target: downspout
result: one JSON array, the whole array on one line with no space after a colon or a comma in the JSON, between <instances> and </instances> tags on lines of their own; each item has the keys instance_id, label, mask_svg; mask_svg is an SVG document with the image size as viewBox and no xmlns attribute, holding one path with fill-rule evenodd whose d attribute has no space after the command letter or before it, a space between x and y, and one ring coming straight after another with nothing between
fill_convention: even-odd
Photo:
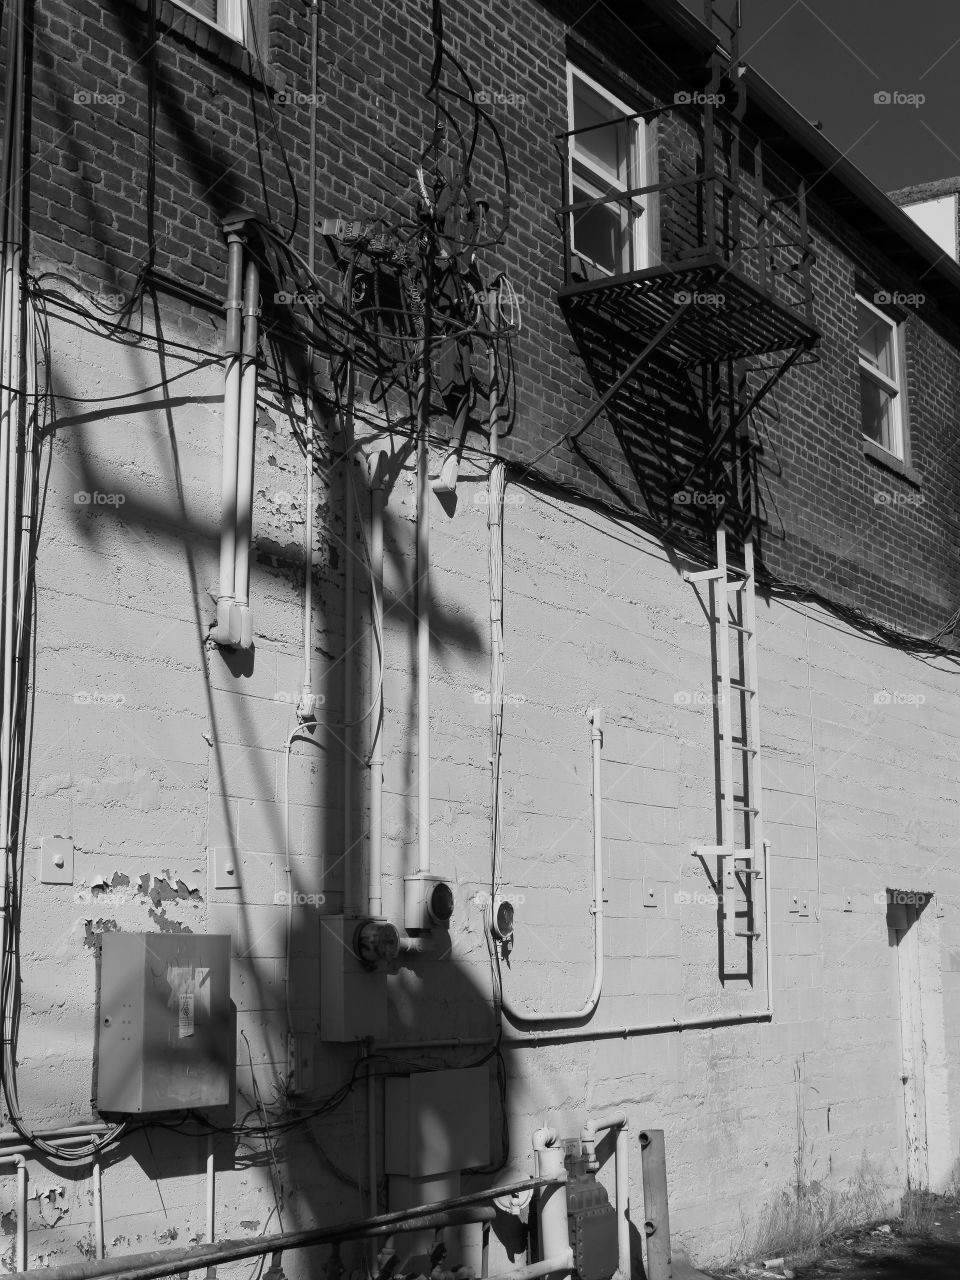
<instances>
[{"instance_id":1,"label":"downspout","mask_svg":"<svg viewBox=\"0 0 960 1280\"><path fill-rule=\"evenodd\" d=\"M373 687L379 690L373 712L373 731L370 760L369 815L368 913L376 919L382 915L382 830L384 701L383 682L385 660L384 647L383 584L384 553L383 526L385 503L384 474L386 455L378 452L371 462L371 604L375 653L375 665L372 673Z\"/></svg>"},{"instance_id":2,"label":"downspout","mask_svg":"<svg viewBox=\"0 0 960 1280\"><path fill-rule=\"evenodd\" d=\"M257 361L259 294L259 269L255 261L248 260L244 274L243 317L238 444L235 594L235 623L232 629L234 645L245 650L252 646L252 619L249 606L249 578L252 530L253 489L257 400Z\"/></svg>"},{"instance_id":3,"label":"downspout","mask_svg":"<svg viewBox=\"0 0 960 1280\"><path fill-rule=\"evenodd\" d=\"M418 873L426 875L430 870L430 700L429 696L430 636L430 569L428 449L427 435L429 418L429 359L428 318L424 317L425 331L422 346L416 396L417 454L416 563L418 738Z\"/></svg>"},{"instance_id":4,"label":"downspout","mask_svg":"<svg viewBox=\"0 0 960 1280\"><path fill-rule=\"evenodd\" d=\"M209 636L214 644L231 645L231 611L235 604L238 435L239 426L240 378L240 361L242 334L241 299L243 268L243 240L235 229L227 233L228 252L227 295L224 307L226 315L224 374L220 557L216 623Z\"/></svg>"},{"instance_id":5,"label":"downspout","mask_svg":"<svg viewBox=\"0 0 960 1280\"><path fill-rule=\"evenodd\" d=\"M603 908L602 811L601 775L601 756L604 722L602 708L593 708L588 713L591 723L591 732L593 775L593 821L594 843L593 870L594 899L590 909L594 919L594 977L590 995L579 1009L546 1013L530 1014L515 1009L509 1002L505 994L502 999L502 1008L512 1022L519 1024L539 1024L547 1022L580 1021L592 1015L598 1004L602 989L604 962Z\"/></svg>"}]
</instances>

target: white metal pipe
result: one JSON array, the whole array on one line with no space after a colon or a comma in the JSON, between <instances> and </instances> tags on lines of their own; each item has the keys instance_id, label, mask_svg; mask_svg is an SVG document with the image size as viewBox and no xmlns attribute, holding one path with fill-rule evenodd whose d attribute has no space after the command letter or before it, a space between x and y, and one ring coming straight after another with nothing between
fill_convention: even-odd
<instances>
[{"instance_id":1,"label":"white metal pipe","mask_svg":"<svg viewBox=\"0 0 960 1280\"><path fill-rule=\"evenodd\" d=\"M3 202L2 225L3 256L0 271L0 491L5 507L0 516L0 586L6 606L3 612L2 709L0 716L0 851L4 864L0 872L0 941L6 949L6 909L12 822L12 801L15 735L13 621L22 603L14 587L17 503L17 436L20 375L20 331L22 234L19 203L21 197L23 82L23 4L17 0L10 13L2 159L0 163L0 198Z\"/></svg>"},{"instance_id":2,"label":"white metal pipe","mask_svg":"<svg viewBox=\"0 0 960 1280\"><path fill-rule=\"evenodd\" d=\"M207 1136L207 1243L212 1245L216 1238L217 1220L217 1172L214 1148L214 1135L210 1132Z\"/></svg>"},{"instance_id":3,"label":"white metal pipe","mask_svg":"<svg viewBox=\"0 0 960 1280\"><path fill-rule=\"evenodd\" d=\"M418 871L425 874L430 872L430 699L429 695L430 665L430 569L428 447L427 443L429 383L428 371L429 349L425 336L417 388L417 478L416 547L417 673L418 717Z\"/></svg>"},{"instance_id":4,"label":"white metal pipe","mask_svg":"<svg viewBox=\"0 0 960 1280\"><path fill-rule=\"evenodd\" d=\"M354 478L352 457L348 455L344 460L344 535L345 557L344 580L343 718L342 743L344 849L346 854L344 866L344 910L347 915L358 914L360 903L359 879L356 873L356 860L353 833L353 771L357 762L353 748L354 725L358 718L354 707L355 665L355 512ZM347 439L352 442L352 431Z\"/></svg>"},{"instance_id":5,"label":"white metal pipe","mask_svg":"<svg viewBox=\"0 0 960 1280\"><path fill-rule=\"evenodd\" d=\"M570 1250L566 1187L565 1182L560 1182L540 1189L537 1199L537 1214L539 1247L547 1261L560 1259L569 1254ZM535 1154L537 1177L564 1177L564 1149L555 1130L544 1126L534 1133L532 1143ZM569 1270L569 1264L565 1267L552 1267L551 1270Z\"/></svg>"},{"instance_id":6,"label":"white metal pipe","mask_svg":"<svg viewBox=\"0 0 960 1280\"><path fill-rule=\"evenodd\" d=\"M603 1114L587 1122L594 1133L615 1128L615 1200L618 1229L618 1264L621 1280L631 1280L629 1171L628 1119L624 1110Z\"/></svg>"},{"instance_id":7,"label":"white metal pipe","mask_svg":"<svg viewBox=\"0 0 960 1280\"><path fill-rule=\"evenodd\" d=\"M741 1025L771 1020L774 1014L775 1002L773 983L773 952L771 842L764 838L763 847L765 965L766 1000L763 1009L722 1014L629 1023L613 1027L560 1029L546 1032L517 1033L503 1036L501 1047L525 1047L560 1040L614 1038ZM431 1050L443 1048L489 1046L490 1037L439 1039L415 1042L408 1041L377 1042L373 1047L378 1050L408 1051L414 1049Z\"/></svg>"},{"instance_id":8,"label":"white metal pipe","mask_svg":"<svg viewBox=\"0 0 960 1280\"><path fill-rule=\"evenodd\" d=\"M48 1139L86 1135L96 1136L110 1132L113 1127L101 1122L93 1122L85 1124L81 1124L36 1131L36 1138ZM15 1130L0 1131L0 1144L11 1142L17 1143L22 1142L21 1135Z\"/></svg>"},{"instance_id":9,"label":"white metal pipe","mask_svg":"<svg viewBox=\"0 0 960 1280\"><path fill-rule=\"evenodd\" d=\"M101 1261L105 1256L105 1250L101 1163L98 1154L92 1160L93 1205L95 1238L95 1257Z\"/></svg>"},{"instance_id":10,"label":"white metal pipe","mask_svg":"<svg viewBox=\"0 0 960 1280\"><path fill-rule=\"evenodd\" d=\"M259 269L255 261L248 260L244 276L242 353L241 357L237 484L237 518L235 568L235 596L238 607L245 613L249 606L249 575L252 533L252 518L257 398L257 362L259 287Z\"/></svg>"},{"instance_id":11,"label":"white metal pipe","mask_svg":"<svg viewBox=\"0 0 960 1280\"><path fill-rule=\"evenodd\" d=\"M0 1165L15 1164L17 1172L17 1216L16 1239L16 1271L25 1271L27 1267L28 1234L27 1209L27 1166L23 1155L8 1153L0 1156Z\"/></svg>"},{"instance_id":12,"label":"white metal pipe","mask_svg":"<svg viewBox=\"0 0 960 1280\"><path fill-rule=\"evenodd\" d=\"M522 1024L581 1020L590 1016L596 1009L602 990L604 962L603 902L602 804L601 777L601 756L603 737L603 710L594 707L588 713L591 723L591 733L593 776L593 827L594 839L593 862L593 879L594 897L591 909L594 919L594 976L591 991L583 1005L578 1009L532 1014L519 1011L510 1004L504 993L502 1000L502 1008L512 1022Z\"/></svg>"},{"instance_id":13,"label":"white metal pipe","mask_svg":"<svg viewBox=\"0 0 960 1280\"><path fill-rule=\"evenodd\" d=\"M211 634L215 643L228 643L230 639L230 610L235 598L238 439L241 365L243 244L241 236L235 230L227 233L228 255L224 368L223 425L219 583L216 626Z\"/></svg>"},{"instance_id":14,"label":"white metal pipe","mask_svg":"<svg viewBox=\"0 0 960 1280\"><path fill-rule=\"evenodd\" d=\"M371 461L371 526L370 553L373 660L371 675L372 687L378 690L373 712L370 762L368 839L369 843L368 876L368 911L371 916L380 917L382 913L382 838L384 697L383 684L385 657L383 590L384 551L383 532L385 501L384 474L386 455L378 452Z\"/></svg>"},{"instance_id":15,"label":"white metal pipe","mask_svg":"<svg viewBox=\"0 0 960 1280\"><path fill-rule=\"evenodd\" d=\"M301 715L306 718L313 713L312 666L314 501L315 408L315 354L312 346L308 351L308 390L304 398L306 442L306 512L304 536L305 559L303 636L304 668L300 704ZM312 279L315 270L317 177L317 140L319 28L319 1L312 0L309 5L310 17L311 79L312 87L309 134L307 244L307 266Z\"/></svg>"}]
</instances>

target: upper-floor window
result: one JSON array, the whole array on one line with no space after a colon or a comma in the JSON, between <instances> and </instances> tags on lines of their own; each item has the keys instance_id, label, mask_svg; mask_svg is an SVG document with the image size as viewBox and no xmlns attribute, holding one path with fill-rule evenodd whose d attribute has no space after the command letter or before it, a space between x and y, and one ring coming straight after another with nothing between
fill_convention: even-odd
<instances>
[{"instance_id":1,"label":"upper-floor window","mask_svg":"<svg viewBox=\"0 0 960 1280\"><path fill-rule=\"evenodd\" d=\"M182 7L203 18L234 39L242 43L246 43L246 30L247 0L175 0Z\"/></svg>"},{"instance_id":2,"label":"upper-floor window","mask_svg":"<svg viewBox=\"0 0 960 1280\"><path fill-rule=\"evenodd\" d=\"M571 203L603 201L571 213L570 246L590 274L620 274L644 269L650 265L650 219L645 214L651 198L631 196L630 191L649 185L648 140L644 119L637 119L631 108L577 68L568 65L568 127L573 133L570 139L568 179Z\"/></svg>"},{"instance_id":3,"label":"upper-floor window","mask_svg":"<svg viewBox=\"0 0 960 1280\"><path fill-rule=\"evenodd\" d=\"M902 461L905 455L905 420L900 326L892 317L858 293L857 302L859 334L859 357L862 428L865 437Z\"/></svg>"}]
</instances>

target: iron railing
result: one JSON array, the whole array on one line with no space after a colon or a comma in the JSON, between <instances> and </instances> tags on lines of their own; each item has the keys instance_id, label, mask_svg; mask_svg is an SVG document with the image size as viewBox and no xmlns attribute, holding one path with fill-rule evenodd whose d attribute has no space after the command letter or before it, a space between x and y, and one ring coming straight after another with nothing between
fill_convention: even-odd
<instances>
[{"instance_id":1,"label":"iron railing","mask_svg":"<svg viewBox=\"0 0 960 1280\"><path fill-rule=\"evenodd\" d=\"M327 1244L337 1251L342 1243L374 1239L409 1232L488 1222L496 1215L490 1203L499 1197L561 1183L565 1178L537 1176L478 1191L440 1202L339 1224L246 1239L211 1243L187 1248L123 1255L97 1260L46 1267L15 1273L33 1280L160 1280L164 1277L186 1277L193 1271L204 1271L207 1277L215 1276L217 1266L242 1260L271 1257L269 1275L275 1280L283 1280L282 1259L284 1252Z\"/></svg>"},{"instance_id":2,"label":"iron railing","mask_svg":"<svg viewBox=\"0 0 960 1280\"><path fill-rule=\"evenodd\" d=\"M590 210L613 209L621 226L640 225L647 252L638 262L629 232L625 235L625 263L611 275L615 279L646 271L681 271L713 260L746 279L766 297L799 311L812 323L812 267L815 259L808 225L805 183L777 158L773 167L766 166L769 150L732 116L728 120L715 108L699 111L694 93L685 101L615 118L561 135L563 200L561 207L565 284L610 280L611 276L577 249L576 225ZM573 201L571 187L577 139L599 130L654 120L661 122L660 167L679 170L663 180L625 189L610 188L598 197ZM693 153L695 168L682 173L682 150ZM677 143L676 156L666 154L672 141Z\"/></svg>"}]
</instances>

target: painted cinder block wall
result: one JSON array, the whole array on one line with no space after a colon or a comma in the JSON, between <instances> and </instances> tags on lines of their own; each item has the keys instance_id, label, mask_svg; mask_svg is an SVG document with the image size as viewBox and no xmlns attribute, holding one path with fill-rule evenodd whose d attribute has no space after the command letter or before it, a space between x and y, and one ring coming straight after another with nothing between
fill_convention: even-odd
<instances>
[{"instance_id":1,"label":"painted cinder block wall","mask_svg":"<svg viewBox=\"0 0 960 1280\"><path fill-rule=\"evenodd\" d=\"M29 252L41 285L92 312L130 298L148 247L150 68L156 97L155 269L211 295L210 308L158 294L164 358L157 358L155 303L134 311L140 343L126 343L52 298L48 370L59 398L39 563L33 757L25 855L24 994L20 1077L25 1113L39 1126L90 1114L97 933L109 928L221 930L234 934L240 1110L254 1106L253 1077L267 1101L285 1065L282 767L299 677L304 472L285 406L266 370L257 445L253 662L205 649L216 581L224 254L216 220L237 204L260 202L258 136L272 214L292 218L291 189L262 92L175 6L160 5L156 64L145 4L37 11ZM760 668L768 830L776 862L773 918L775 1017L771 1024L509 1049L510 1169L527 1169L530 1131L545 1117L574 1133L586 1110L624 1104L632 1124L667 1130L672 1222L679 1248L704 1261L722 1257L794 1176L799 1090L809 1179L850 1185L864 1156L891 1198L904 1181L896 959L885 924L886 887L936 892L921 921L929 976L931 1171L945 1178L957 1153L957 884L947 853L956 815L956 697L951 672L871 641L823 611L773 600L761 609ZM541 478L579 489L582 500L532 482L509 486L506 524L507 714L504 761L505 877L523 901L508 983L517 1003L543 1009L580 1002L590 983L590 704L606 708L603 786L608 913L606 986L597 1026L762 1006L762 982L717 984L715 910L690 845L716 836L709 630L700 603L658 541L604 507L612 494L560 449L537 464ZM950 612L957 571L947 553L956 479L945 447L958 357L946 323L920 309L909 319L915 487L863 457L857 425L853 260L888 287L892 272L850 229L817 208L819 364L793 374L765 428L783 473L769 480L784 525L765 534L764 558L778 573L914 631ZM469 462L452 518L435 505L432 821L435 866L457 886L452 962L401 966L391 979L395 1036L483 1036L490 1025L489 972L474 895L488 885L487 587L484 469ZM525 300L510 458L528 460L575 424L594 398L554 300L561 271L554 133L564 127L565 15L552 7L448 6L447 38L487 90L524 95L524 107L496 108L518 187L515 229L489 267L507 269ZM423 98L430 58L428 11L382 15L361 4L325 8L320 207L372 216L407 192L426 125ZM387 518L385 905L395 917L416 844L412 475L398 462ZM154 1129L122 1143L104 1172L108 1248L119 1253L201 1233L203 1141ZM292 758L290 833L297 887L339 910L343 885L343 755L333 728ZM357 1090L337 1113L282 1140L285 1227L361 1211L360 1195L331 1177L316 1146L361 1181L365 1103ZM343 481L340 468L323 473L316 548L315 670L331 717L342 717ZM31 1203L32 1260L66 1261L90 1244L89 1179L32 1163L32 1186L55 1194ZM221 1235L253 1233L278 1225L268 1159L218 1139ZM263 30L272 83L307 93L306 17L297 9L271 5ZM602 70L618 54L620 92L667 91L618 26L576 26ZM294 916L294 1016L306 1030L317 995L317 911ZM77 882L63 890L36 883L39 839L70 835L77 845ZM307 114L275 110L303 202ZM329 1095L353 1069L353 1051L325 1045L318 1053L316 1096ZM243 898L212 888L212 850L229 845L241 858ZM604 426L589 437L617 480L630 482ZM75 93L125 94L94 119ZM880 506L871 496L878 483L924 501ZM362 830L363 775L356 776L353 830ZM811 914L797 920L788 899L807 893ZM642 884L655 883L657 907L643 906ZM634 1144L633 1202L642 1203Z\"/></svg>"}]
</instances>

